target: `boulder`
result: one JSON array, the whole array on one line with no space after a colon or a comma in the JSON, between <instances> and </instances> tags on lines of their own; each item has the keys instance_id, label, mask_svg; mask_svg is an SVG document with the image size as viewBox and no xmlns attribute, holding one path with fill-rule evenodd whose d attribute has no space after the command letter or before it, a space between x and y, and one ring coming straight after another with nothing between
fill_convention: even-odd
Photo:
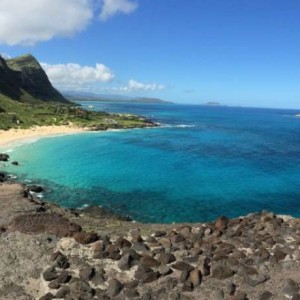
<instances>
[{"instance_id":1,"label":"boulder","mask_svg":"<svg viewBox=\"0 0 300 300\"><path fill-rule=\"evenodd\" d=\"M54 295L53 294L49 292L50 293L48 293L40 298L38 299L41 300L47 300L54 299Z\"/></svg>"},{"instance_id":2,"label":"boulder","mask_svg":"<svg viewBox=\"0 0 300 300\"><path fill-rule=\"evenodd\" d=\"M166 235L167 234L166 231L160 230L158 230L154 232L153 235L155 237L162 237Z\"/></svg>"},{"instance_id":3,"label":"boulder","mask_svg":"<svg viewBox=\"0 0 300 300\"><path fill-rule=\"evenodd\" d=\"M5 173L1 172L0 173L0 182L3 182L7 180L7 175Z\"/></svg>"},{"instance_id":4,"label":"boulder","mask_svg":"<svg viewBox=\"0 0 300 300\"><path fill-rule=\"evenodd\" d=\"M183 235L179 234L175 234L171 236L171 241L173 244L177 244L185 241L185 237Z\"/></svg>"},{"instance_id":5,"label":"boulder","mask_svg":"<svg viewBox=\"0 0 300 300\"><path fill-rule=\"evenodd\" d=\"M79 276L82 280L89 281L95 276L95 269L93 267L87 266L89 267L85 267L81 269L80 268L79 275Z\"/></svg>"},{"instance_id":6,"label":"boulder","mask_svg":"<svg viewBox=\"0 0 300 300\"><path fill-rule=\"evenodd\" d=\"M106 246L105 250L108 254L108 258L116 260L120 259L121 257L119 248L117 244L110 244Z\"/></svg>"},{"instance_id":7,"label":"boulder","mask_svg":"<svg viewBox=\"0 0 300 300\"><path fill-rule=\"evenodd\" d=\"M2 161L7 162L9 159L9 155L4 153L0 153L0 161Z\"/></svg>"},{"instance_id":8,"label":"boulder","mask_svg":"<svg viewBox=\"0 0 300 300\"><path fill-rule=\"evenodd\" d=\"M94 242L98 240L98 237L96 233L92 232L79 231L81 232L76 232L74 235L75 240L79 243L82 244L89 244Z\"/></svg>"},{"instance_id":9,"label":"boulder","mask_svg":"<svg viewBox=\"0 0 300 300\"><path fill-rule=\"evenodd\" d=\"M275 259L277 262L283 260L285 259L283 258L285 258L287 254L279 248L277 248L274 250L274 254L273 255Z\"/></svg>"},{"instance_id":10,"label":"boulder","mask_svg":"<svg viewBox=\"0 0 300 300\"><path fill-rule=\"evenodd\" d=\"M196 287L200 285L201 284L201 280L202 276L200 271L196 269L195 269L191 271L189 275L189 279L193 285L193 287Z\"/></svg>"},{"instance_id":11,"label":"boulder","mask_svg":"<svg viewBox=\"0 0 300 300\"><path fill-rule=\"evenodd\" d=\"M145 242L149 244L156 245L158 244L157 238L156 240L154 237L150 236L146 238Z\"/></svg>"},{"instance_id":12,"label":"boulder","mask_svg":"<svg viewBox=\"0 0 300 300\"><path fill-rule=\"evenodd\" d=\"M133 249L126 249L122 252L125 254L129 254L131 256L133 261L139 261L141 257L141 255Z\"/></svg>"},{"instance_id":13,"label":"boulder","mask_svg":"<svg viewBox=\"0 0 300 300\"><path fill-rule=\"evenodd\" d=\"M141 242L137 243L134 243L132 247L132 249L138 252L145 252L149 250L149 247L143 243Z\"/></svg>"},{"instance_id":14,"label":"boulder","mask_svg":"<svg viewBox=\"0 0 300 300\"><path fill-rule=\"evenodd\" d=\"M262 283L263 283L269 279L269 277L263 274L256 274L258 275L253 275L248 277L246 280L246 281L250 286L254 287Z\"/></svg>"},{"instance_id":15,"label":"boulder","mask_svg":"<svg viewBox=\"0 0 300 300\"><path fill-rule=\"evenodd\" d=\"M88 282L78 279L73 281L69 284L70 292L70 297L73 299L91 299L94 297L95 293L95 292L90 286L88 283Z\"/></svg>"},{"instance_id":16,"label":"boulder","mask_svg":"<svg viewBox=\"0 0 300 300\"><path fill-rule=\"evenodd\" d=\"M50 283L48 285L49 288L52 289L59 289L61 287L60 283L56 280L52 280L54 281L50 281Z\"/></svg>"},{"instance_id":17,"label":"boulder","mask_svg":"<svg viewBox=\"0 0 300 300\"><path fill-rule=\"evenodd\" d=\"M193 286L191 282L189 281L185 281L182 287L182 290L185 292L192 292L193 290Z\"/></svg>"},{"instance_id":18,"label":"boulder","mask_svg":"<svg viewBox=\"0 0 300 300\"><path fill-rule=\"evenodd\" d=\"M138 285L139 282L137 280L134 280L130 281L126 283L124 283L124 287L127 289L135 289Z\"/></svg>"},{"instance_id":19,"label":"boulder","mask_svg":"<svg viewBox=\"0 0 300 300\"><path fill-rule=\"evenodd\" d=\"M126 254L124 254L120 260L118 264L118 266L122 271L129 270L131 268L133 259L131 255L128 253Z\"/></svg>"},{"instance_id":20,"label":"boulder","mask_svg":"<svg viewBox=\"0 0 300 300\"><path fill-rule=\"evenodd\" d=\"M142 265L139 265L135 273L135 279L142 283L149 283L154 281L158 279L160 276L159 272L155 272L150 268L146 266Z\"/></svg>"},{"instance_id":21,"label":"boulder","mask_svg":"<svg viewBox=\"0 0 300 300\"><path fill-rule=\"evenodd\" d=\"M191 230L193 229L189 226L184 226L182 227L177 230L179 234L181 234L184 238L188 239L186 238L190 238L191 234Z\"/></svg>"},{"instance_id":22,"label":"boulder","mask_svg":"<svg viewBox=\"0 0 300 300\"><path fill-rule=\"evenodd\" d=\"M75 223L71 223L68 219L58 214L54 213L46 213L42 214L27 214L19 215L14 218L10 225L10 231L18 231L22 233L26 233L37 234L45 233L56 236L61 237L72 237L76 233L81 231L81 227Z\"/></svg>"},{"instance_id":23,"label":"boulder","mask_svg":"<svg viewBox=\"0 0 300 300\"><path fill-rule=\"evenodd\" d=\"M72 277L71 276L67 271L63 270L60 274L56 280L58 283L63 284L69 282Z\"/></svg>"},{"instance_id":24,"label":"boulder","mask_svg":"<svg viewBox=\"0 0 300 300\"><path fill-rule=\"evenodd\" d=\"M237 286L232 282L229 282L227 285L227 291L230 296L233 296L235 294Z\"/></svg>"},{"instance_id":25,"label":"boulder","mask_svg":"<svg viewBox=\"0 0 300 300\"><path fill-rule=\"evenodd\" d=\"M121 282L114 278L115 279L111 279L108 284L107 293L108 293L110 297L114 297L118 295L121 291L123 288L123 284Z\"/></svg>"},{"instance_id":26,"label":"boulder","mask_svg":"<svg viewBox=\"0 0 300 300\"><path fill-rule=\"evenodd\" d=\"M123 238L118 238L115 243L118 247L122 249L126 248L130 248L132 246L131 241L130 243L127 239Z\"/></svg>"},{"instance_id":27,"label":"boulder","mask_svg":"<svg viewBox=\"0 0 300 300\"><path fill-rule=\"evenodd\" d=\"M198 262L199 269L201 272L203 276L206 276L210 275L210 258L206 256L200 256Z\"/></svg>"},{"instance_id":28,"label":"boulder","mask_svg":"<svg viewBox=\"0 0 300 300\"><path fill-rule=\"evenodd\" d=\"M58 278L58 275L55 268L53 267L51 267L47 269L43 272L43 277L45 281L50 281L54 280Z\"/></svg>"},{"instance_id":29,"label":"boulder","mask_svg":"<svg viewBox=\"0 0 300 300\"><path fill-rule=\"evenodd\" d=\"M179 281L182 283L186 282L189 276L189 271L185 270L181 272L180 276Z\"/></svg>"},{"instance_id":30,"label":"boulder","mask_svg":"<svg viewBox=\"0 0 300 300\"><path fill-rule=\"evenodd\" d=\"M157 260L162 264L166 265L176 261L176 259L174 255L170 253L161 253L158 258Z\"/></svg>"},{"instance_id":31,"label":"boulder","mask_svg":"<svg viewBox=\"0 0 300 300\"><path fill-rule=\"evenodd\" d=\"M152 257L148 255L145 255L141 257L140 262L141 263L146 266L149 267L153 268L154 267L158 267L160 264L157 260Z\"/></svg>"},{"instance_id":32,"label":"boulder","mask_svg":"<svg viewBox=\"0 0 300 300\"><path fill-rule=\"evenodd\" d=\"M178 262L174 263L176 264L171 265L172 268L178 270L183 271L187 271L189 272L193 270L195 268L193 267L187 263L186 263L182 261Z\"/></svg>"},{"instance_id":33,"label":"boulder","mask_svg":"<svg viewBox=\"0 0 300 300\"><path fill-rule=\"evenodd\" d=\"M291 298L298 293L299 289L299 285L294 280L290 279L287 279L284 281L283 294L285 297L290 299Z\"/></svg>"},{"instance_id":34,"label":"boulder","mask_svg":"<svg viewBox=\"0 0 300 300\"><path fill-rule=\"evenodd\" d=\"M55 261L55 266L62 269L66 269L70 267L70 264L67 257L65 255L58 251L58 252L53 253L51 257L52 261Z\"/></svg>"},{"instance_id":35,"label":"boulder","mask_svg":"<svg viewBox=\"0 0 300 300\"><path fill-rule=\"evenodd\" d=\"M40 193L44 191L42 190L44 190L42 186L36 185L30 185L32 186L28 186L27 189L27 190L35 193Z\"/></svg>"},{"instance_id":36,"label":"boulder","mask_svg":"<svg viewBox=\"0 0 300 300\"><path fill-rule=\"evenodd\" d=\"M222 280L233 276L235 273L232 269L227 266L220 264L218 264L212 268L212 277Z\"/></svg>"},{"instance_id":37,"label":"boulder","mask_svg":"<svg viewBox=\"0 0 300 300\"><path fill-rule=\"evenodd\" d=\"M165 237L161 238L159 241L160 245L161 245L165 248L170 248L171 246L171 240L169 238Z\"/></svg>"},{"instance_id":38,"label":"boulder","mask_svg":"<svg viewBox=\"0 0 300 300\"><path fill-rule=\"evenodd\" d=\"M60 299L60 298L64 299L70 292L70 290L68 286L62 286L57 292L55 296L55 298Z\"/></svg>"}]
</instances>

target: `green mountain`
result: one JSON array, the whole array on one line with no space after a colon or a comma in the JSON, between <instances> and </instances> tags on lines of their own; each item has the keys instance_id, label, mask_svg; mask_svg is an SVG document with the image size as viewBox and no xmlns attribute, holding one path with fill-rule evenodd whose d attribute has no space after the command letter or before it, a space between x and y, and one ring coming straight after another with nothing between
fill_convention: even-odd
<instances>
[{"instance_id":1,"label":"green mountain","mask_svg":"<svg viewBox=\"0 0 300 300\"><path fill-rule=\"evenodd\" d=\"M21 102L35 102L48 101L52 102L69 103L51 84L45 72L37 60L32 55L29 54L12 59L3 59L0 55L0 97L2 95L14 100Z\"/></svg>"},{"instance_id":2,"label":"green mountain","mask_svg":"<svg viewBox=\"0 0 300 300\"><path fill-rule=\"evenodd\" d=\"M45 72L37 60L31 55L25 55L20 57L5 60L0 55L0 130L7 130L13 128L28 128L33 126L62 125L74 125L89 128L95 130L105 130L109 128L132 128L150 126L155 126L157 125L143 117L130 115L112 114L101 112L87 111L83 109L77 104L70 102L55 89L50 82Z\"/></svg>"}]
</instances>

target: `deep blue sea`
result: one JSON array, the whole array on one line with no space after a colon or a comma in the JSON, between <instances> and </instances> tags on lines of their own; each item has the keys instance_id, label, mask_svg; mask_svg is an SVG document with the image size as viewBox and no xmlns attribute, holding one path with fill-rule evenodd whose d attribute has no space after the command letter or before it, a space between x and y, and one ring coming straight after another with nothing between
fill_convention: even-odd
<instances>
[{"instance_id":1,"label":"deep blue sea","mask_svg":"<svg viewBox=\"0 0 300 300\"><path fill-rule=\"evenodd\" d=\"M192 106L182 105L105 103L85 102L84 106L93 105L98 110L105 110L109 112L127 112L148 116L165 126L159 128L77 134L43 139L30 143L26 143L9 149L12 159L20 162L20 167L9 166L7 170L18 175L21 180L26 180L45 185L46 189L45 198L67 207L80 207L90 204L107 207L122 215L129 215L137 221L166 223L175 222L210 221L221 215L232 217L244 215L254 211L269 210L277 213L300 216L300 119L294 116L300 111L246 108Z\"/></svg>"}]
</instances>

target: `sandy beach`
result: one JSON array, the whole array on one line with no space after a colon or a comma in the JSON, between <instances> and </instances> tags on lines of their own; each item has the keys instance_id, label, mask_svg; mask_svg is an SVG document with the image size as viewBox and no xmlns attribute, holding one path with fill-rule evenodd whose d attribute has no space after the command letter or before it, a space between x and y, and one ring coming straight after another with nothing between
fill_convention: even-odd
<instances>
[{"instance_id":1,"label":"sandy beach","mask_svg":"<svg viewBox=\"0 0 300 300\"><path fill-rule=\"evenodd\" d=\"M14 143L29 139L60 135L80 133L86 131L86 129L78 127L72 126L45 126L41 127L33 127L29 129L11 129L7 131L0 130L0 147L4 147Z\"/></svg>"}]
</instances>

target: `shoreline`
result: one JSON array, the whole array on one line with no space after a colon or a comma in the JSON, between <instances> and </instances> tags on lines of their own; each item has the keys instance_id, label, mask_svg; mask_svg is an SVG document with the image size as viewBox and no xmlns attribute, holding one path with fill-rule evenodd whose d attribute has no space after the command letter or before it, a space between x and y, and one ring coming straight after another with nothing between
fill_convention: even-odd
<instances>
[{"instance_id":1,"label":"shoreline","mask_svg":"<svg viewBox=\"0 0 300 300\"><path fill-rule=\"evenodd\" d=\"M12 129L5 131L0 129L0 148L7 147L16 143L16 142L20 142L32 139L38 139L46 137L52 137L61 135L76 134L90 131L89 129L80 127L70 126L35 126L37 127L32 127L28 129Z\"/></svg>"},{"instance_id":2,"label":"shoreline","mask_svg":"<svg viewBox=\"0 0 300 300\"><path fill-rule=\"evenodd\" d=\"M223 216L213 222L176 224L150 224L134 223L117 219L101 210L81 212L64 209L60 206L28 197L23 192L25 187L17 183L0 183L0 249L2 254L0 278L0 299L8 299L8 295L15 299L21 299L25 295L30 299L44 299L63 298L67 295L82 295L82 299L131 299L133 294L138 299L188 299L211 300L222 299L245 300L292 299L299 296L298 282L300 282L299 233L300 219L290 219L286 220L279 215L267 212L254 213L244 217L229 219ZM18 270L17 275L6 276L11 268ZM32 253L28 258L28 252Z\"/></svg>"},{"instance_id":3,"label":"shoreline","mask_svg":"<svg viewBox=\"0 0 300 300\"><path fill-rule=\"evenodd\" d=\"M150 129L154 127L119 128L113 128L98 130L87 127L80 127L72 125L64 125L66 126L58 125L59 126L53 125L49 126L36 126L24 129L18 128L19 129L0 130L0 152L6 153L10 152L8 148L13 147L20 146L25 143L33 143L42 138L52 138L67 135L86 133L90 133L122 131L137 129ZM214 220L208 221L200 220L196 222L188 222L156 223L150 222L150 223L138 221L131 219L131 216L119 214L112 211L99 205L99 208L109 214L111 218L123 219L130 218L127 222L131 222L139 224L150 225L180 225L185 224L208 223ZM297 219L297 216L281 214L276 214L285 220ZM26 183L12 177L8 181L22 185L26 185ZM61 208L69 210L70 209L43 198L43 202L50 204L59 205ZM249 214L232 217L233 218L244 218L256 212L249 212ZM86 207L76 207L74 210L83 212ZM0 165L0 171L8 174ZM154 123L159 127L163 127L162 124ZM92 206L86 205L87 209Z\"/></svg>"},{"instance_id":4,"label":"shoreline","mask_svg":"<svg viewBox=\"0 0 300 300\"><path fill-rule=\"evenodd\" d=\"M121 131L137 129L144 129L162 127L160 123L153 123L153 126L140 126L129 128L114 128L100 129L88 127L80 127L72 125L64 125L36 126L29 128L24 129L18 128L18 129L0 130L0 150L15 144L18 142L22 142L33 139L37 139L67 135L85 133L89 133Z\"/></svg>"}]
</instances>

